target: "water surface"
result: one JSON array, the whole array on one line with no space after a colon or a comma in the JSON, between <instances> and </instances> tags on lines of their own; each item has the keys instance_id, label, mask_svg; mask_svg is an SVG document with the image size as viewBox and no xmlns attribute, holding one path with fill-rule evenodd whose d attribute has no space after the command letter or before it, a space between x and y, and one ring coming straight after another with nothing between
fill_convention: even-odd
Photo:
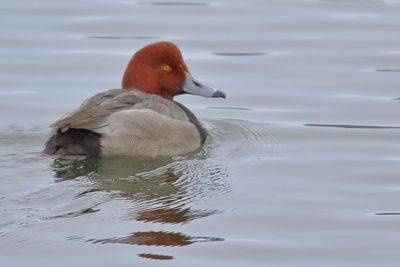
<instances>
[{"instance_id":1,"label":"water surface","mask_svg":"<svg viewBox=\"0 0 400 267\"><path fill-rule=\"evenodd\" d=\"M1 33L0 52L0 212L0 261L6 266L209 266L398 266L400 238L400 163L399 137L400 1L379 0L215 1L121 1L100 0L93 2L72 1L62 2L45 0L36 2L4 0L0 12ZM209 133L206 143L199 151L178 157L153 159L124 157L94 158L82 161L54 160L39 154L49 133L48 125L65 113L77 107L83 99L97 92L119 87L123 71L132 53L146 44L161 40L173 41L180 46L192 74L202 82L225 91L227 99L208 99L192 96L180 96L176 99L188 107L199 117Z\"/></svg>"}]
</instances>

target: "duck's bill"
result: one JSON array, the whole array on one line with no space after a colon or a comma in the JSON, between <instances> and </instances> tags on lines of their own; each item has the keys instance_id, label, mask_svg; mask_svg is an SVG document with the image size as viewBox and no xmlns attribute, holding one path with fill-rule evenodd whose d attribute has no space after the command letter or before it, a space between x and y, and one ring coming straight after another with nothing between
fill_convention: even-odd
<instances>
[{"instance_id":1,"label":"duck's bill","mask_svg":"<svg viewBox=\"0 0 400 267\"><path fill-rule=\"evenodd\" d=\"M186 78L184 83L182 87L182 91L185 93L202 96L204 97L215 98L221 97L219 98L224 98L226 97L224 92L217 90L202 84L195 79L194 79L190 73L186 72Z\"/></svg>"}]
</instances>

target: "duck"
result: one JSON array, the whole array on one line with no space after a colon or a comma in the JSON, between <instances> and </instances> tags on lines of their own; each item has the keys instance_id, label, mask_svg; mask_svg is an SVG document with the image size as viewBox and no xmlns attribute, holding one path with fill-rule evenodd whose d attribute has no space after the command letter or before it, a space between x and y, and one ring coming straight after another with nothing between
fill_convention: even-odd
<instances>
[{"instance_id":1,"label":"duck","mask_svg":"<svg viewBox=\"0 0 400 267\"><path fill-rule=\"evenodd\" d=\"M112 155L158 157L182 155L199 149L205 142L207 133L200 122L190 110L182 104L174 100L175 96L185 94L197 95L210 98L225 98L226 96L224 92L205 85L194 78L189 71L178 46L171 42L163 41L146 45L135 53L130 60L123 75L121 89L111 89L97 94L85 100L78 108L51 124L51 133L45 145L44 154L65 158L85 158L95 156L114 156Z\"/></svg>"}]
</instances>

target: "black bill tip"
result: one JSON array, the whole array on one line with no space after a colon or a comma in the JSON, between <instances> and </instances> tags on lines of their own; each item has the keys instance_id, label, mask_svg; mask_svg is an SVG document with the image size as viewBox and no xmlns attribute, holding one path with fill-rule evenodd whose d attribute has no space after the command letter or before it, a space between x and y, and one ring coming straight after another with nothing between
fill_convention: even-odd
<instances>
[{"instance_id":1,"label":"black bill tip","mask_svg":"<svg viewBox=\"0 0 400 267\"><path fill-rule=\"evenodd\" d=\"M218 90L216 91L212 94L212 97L217 98L224 98L225 100L226 96L225 93L221 91Z\"/></svg>"}]
</instances>

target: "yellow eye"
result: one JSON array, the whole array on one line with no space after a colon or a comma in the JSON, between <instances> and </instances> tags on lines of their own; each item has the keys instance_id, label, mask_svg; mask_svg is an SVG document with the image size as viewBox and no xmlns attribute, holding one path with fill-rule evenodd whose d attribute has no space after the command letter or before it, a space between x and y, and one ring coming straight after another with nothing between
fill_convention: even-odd
<instances>
[{"instance_id":1,"label":"yellow eye","mask_svg":"<svg viewBox=\"0 0 400 267\"><path fill-rule=\"evenodd\" d=\"M168 65L165 64L162 66L164 71L171 71L171 67Z\"/></svg>"}]
</instances>

